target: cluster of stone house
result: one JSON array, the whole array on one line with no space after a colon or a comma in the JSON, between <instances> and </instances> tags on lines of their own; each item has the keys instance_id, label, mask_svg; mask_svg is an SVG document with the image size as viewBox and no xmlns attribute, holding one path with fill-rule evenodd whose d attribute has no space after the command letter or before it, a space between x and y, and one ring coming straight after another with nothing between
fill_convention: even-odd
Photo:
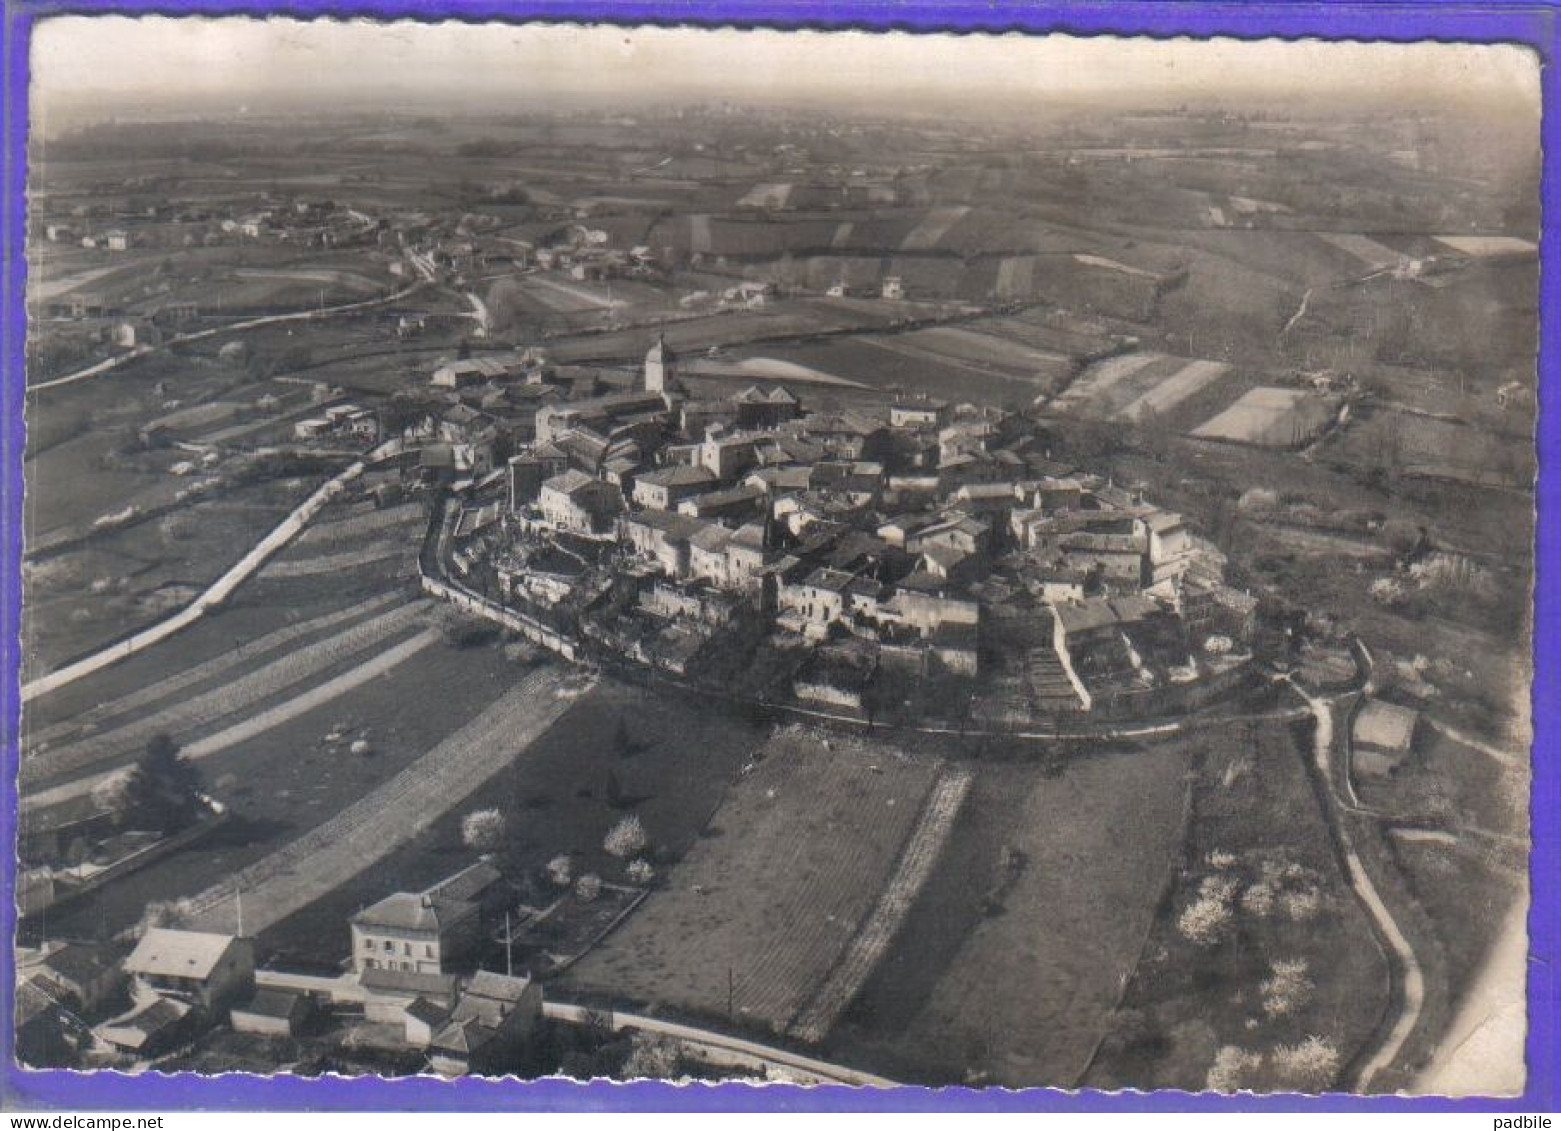
<instances>
[{"instance_id":1,"label":"cluster of stone house","mask_svg":"<svg viewBox=\"0 0 1561 1131\"><path fill-rule=\"evenodd\" d=\"M983 626L999 600L1037 606L1078 709L1090 709L1096 689L1114 694L1117 674L1105 661L1073 656L1089 633L1083 625L1114 601L1132 599L1143 613L1114 621L1116 637L1168 636L1137 627L1164 617L1232 640L1214 652L1239 656L1244 620L1228 607L1253 604L1219 580L1223 558L1181 519L1132 491L1052 459L1044 436L1020 413L922 398L902 398L884 410L807 411L784 386L752 386L724 396L688 394L674 352L658 338L632 388L550 401L536 411L532 438L509 459L503 475L511 529L533 543L569 536L600 546L617 576L638 578L640 612L669 624L675 670L731 616L733 599L812 645L848 637L930 658L960 675L981 671ZM1213 662L1127 648L1138 684L1174 681ZM527 588L513 569L509 590ZM559 598L574 582L555 579Z\"/></svg>"},{"instance_id":2,"label":"cluster of stone house","mask_svg":"<svg viewBox=\"0 0 1561 1131\"><path fill-rule=\"evenodd\" d=\"M257 967L254 939L233 934L168 927L148 928L118 963L104 947L56 943L26 954L18 973L18 1036L25 1063L37 1064L79 1063L91 1047L145 1060L189 1044L216 1026L272 1037L294 1037L310 1032L325 1014L337 1009L397 1033L404 1047L424 1053L433 1070L449 1074L513 1071L542 1014L542 990L529 976L474 969L515 903L515 893L493 865L481 860L420 892L396 892L350 918L351 958L344 973L334 977ZM127 1002L129 1007L89 1028L78 1015L118 1008Z\"/></svg>"}]
</instances>

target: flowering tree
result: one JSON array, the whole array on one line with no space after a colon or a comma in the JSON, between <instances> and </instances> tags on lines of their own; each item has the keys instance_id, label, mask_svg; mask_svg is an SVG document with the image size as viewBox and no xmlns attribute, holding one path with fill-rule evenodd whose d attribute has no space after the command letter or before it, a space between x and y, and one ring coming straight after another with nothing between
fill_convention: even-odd
<instances>
[{"instance_id":1,"label":"flowering tree","mask_svg":"<svg viewBox=\"0 0 1561 1131\"><path fill-rule=\"evenodd\" d=\"M640 819L634 815L630 815L618 822L608 833L603 843L604 849L613 856L622 859L627 859L641 852L646 847L646 835Z\"/></svg>"},{"instance_id":2,"label":"flowering tree","mask_svg":"<svg viewBox=\"0 0 1561 1131\"><path fill-rule=\"evenodd\" d=\"M631 1037L631 1051L619 1074L623 1080L646 1079L673 1079L679 1076L681 1063L680 1046L673 1040L664 1036L637 1031Z\"/></svg>"},{"instance_id":3,"label":"flowering tree","mask_svg":"<svg viewBox=\"0 0 1561 1131\"><path fill-rule=\"evenodd\" d=\"M1314 1034L1295 1046L1279 1046L1273 1053L1273 1065L1284 1087L1314 1092L1323 1090L1333 1082L1340 1065L1340 1055L1333 1043Z\"/></svg>"},{"instance_id":4,"label":"flowering tree","mask_svg":"<svg viewBox=\"0 0 1561 1131\"><path fill-rule=\"evenodd\" d=\"M462 821L461 829L463 843L470 849L480 852L489 852L494 850L501 844L505 828L505 820L502 813L497 809L490 808L474 811L466 815Z\"/></svg>"},{"instance_id":5,"label":"flowering tree","mask_svg":"<svg viewBox=\"0 0 1561 1131\"><path fill-rule=\"evenodd\" d=\"M1219 1049L1207 1076L1206 1086L1209 1090L1228 1093L1250 1088L1253 1073L1261 1066L1262 1057L1258 1054L1233 1045L1226 1045Z\"/></svg>"},{"instance_id":6,"label":"flowering tree","mask_svg":"<svg viewBox=\"0 0 1561 1131\"><path fill-rule=\"evenodd\" d=\"M1290 1015L1307 1003L1315 987L1309 976L1307 962L1302 959L1283 959L1271 963L1271 975L1260 987L1264 1012L1271 1017L1281 1017Z\"/></svg>"},{"instance_id":7,"label":"flowering tree","mask_svg":"<svg viewBox=\"0 0 1561 1131\"><path fill-rule=\"evenodd\" d=\"M569 856L564 853L551 859L547 866L548 877L552 883L560 887L566 887L573 881L572 862Z\"/></svg>"},{"instance_id":8,"label":"flowering tree","mask_svg":"<svg viewBox=\"0 0 1561 1131\"><path fill-rule=\"evenodd\" d=\"M1231 902L1237 886L1233 880L1220 876L1210 876L1202 881L1197 899L1183 910L1177 921L1178 929L1185 938L1199 946L1212 946L1233 917Z\"/></svg>"}]
</instances>

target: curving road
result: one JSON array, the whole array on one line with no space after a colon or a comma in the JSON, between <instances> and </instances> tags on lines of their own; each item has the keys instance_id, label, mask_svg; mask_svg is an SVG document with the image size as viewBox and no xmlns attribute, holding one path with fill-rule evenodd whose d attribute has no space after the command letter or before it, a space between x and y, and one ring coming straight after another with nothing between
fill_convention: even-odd
<instances>
[{"instance_id":1,"label":"curving road","mask_svg":"<svg viewBox=\"0 0 1561 1131\"><path fill-rule=\"evenodd\" d=\"M889 1088L898 1086L893 1081L844 1066L807 1057L779 1048L679 1023L646 1016L599 1010L559 1001L546 1001L543 1007L544 1017L584 1025L593 1015L606 1018L613 1030L635 1029L667 1036L694 1047L711 1063L752 1068L778 1069L800 1083L848 1084L856 1086Z\"/></svg>"},{"instance_id":2,"label":"curving road","mask_svg":"<svg viewBox=\"0 0 1561 1131\"><path fill-rule=\"evenodd\" d=\"M191 602L170 617L64 667L22 685L20 698L23 703L79 679L164 640L192 624L227 599L236 588L256 572L275 554L302 531L306 524L328 503L364 472L367 464L391 450L390 442L365 455L320 487L276 526L237 562Z\"/></svg>"},{"instance_id":3,"label":"curving road","mask_svg":"<svg viewBox=\"0 0 1561 1131\"><path fill-rule=\"evenodd\" d=\"M1306 701L1316 721L1314 736L1314 761L1324 784L1324 794L1330 804L1323 812L1336 837L1345 861L1348 880L1357 898L1372 918L1379 937L1392 952L1397 970L1401 1001L1399 1014L1385 1038L1358 1071L1356 1085L1359 1091L1366 1092L1377 1075L1394 1062L1419 1022L1424 1003L1425 987L1423 972L1415 952L1362 865L1337 809L1349 806L1339 798L1333 764L1334 728L1333 704L1329 699L1312 696L1292 678L1289 684Z\"/></svg>"},{"instance_id":4,"label":"curving road","mask_svg":"<svg viewBox=\"0 0 1561 1131\"><path fill-rule=\"evenodd\" d=\"M426 285L419 280L408 287L384 297L336 306L278 315L266 316L175 336L157 345L140 345L125 354L110 358L70 374L28 386L26 392L30 394L91 379L121 367L134 360L166 350L173 346L267 326L297 321L312 321L385 305L409 296Z\"/></svg>"}]
</instances>

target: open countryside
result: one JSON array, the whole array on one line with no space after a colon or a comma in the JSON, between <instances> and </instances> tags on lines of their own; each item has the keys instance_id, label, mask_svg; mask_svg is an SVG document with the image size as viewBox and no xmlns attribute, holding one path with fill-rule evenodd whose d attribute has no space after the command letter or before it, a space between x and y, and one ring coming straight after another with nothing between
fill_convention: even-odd
<instances>
[{"instance_id":1,"label":"open countryside","mask_svg":"<svg viewBox=\"0 0 1561 1131\"><path fill-rule=\"evenodd\" d=\"M873 41L881 78L827 96L803 73L760 91L741 72L802 49L788 32L587 29L564 45L543 25L277 25L225 18L221 26L285 66L300 42L340 62L346 94L272 81L217 94L39 75L30 191L15 1047L27 1065L128 1071L769 1080L851 1085L1380 1094L1509 1088L1522 1071L1521 1041L1461 1051L1477 993L1520 1018L1528 862L1530 652L1539 231L1537 89L1497 47L1373 44L1378 62L1443 51L1471 84L1433 97L1297 67L1292 44L1140 43L1148 74L1221 62L1219 83L1111 83L1117 63L1063 37L921 41L969 60L1067 58L1105 84L1094 101L1038 84L1000 97L906 60L917 36ZM701 66L624 80L616 33L688 52ZM441 42L512 98L472 97L439 68ZM105 30L90 15L57 22L74 59L98 58ZM555 56L615 87L586 95L542 65ZM365 77L396 59L398 94ZM908 95L874 83L939 73Z\"/></svg>"}]
</instances>

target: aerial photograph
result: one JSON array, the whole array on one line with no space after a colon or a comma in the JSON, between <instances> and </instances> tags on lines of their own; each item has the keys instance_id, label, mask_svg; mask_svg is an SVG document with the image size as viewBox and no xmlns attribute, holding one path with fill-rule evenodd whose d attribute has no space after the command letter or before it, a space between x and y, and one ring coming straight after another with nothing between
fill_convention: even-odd
<instances>
[{"instance_id":1,"label":"aerial photograph","mask_svg":"<svg viewBox=\"0 0 1561 1131\"><path fill-rule=\"evenodd\" d=\"M27 155L25 449L13 1051L23 1066L128 1072L679 1080L1201 1092L1514 1095L1524 1090L1541 149L1538 57L1507 45L887 33L657 26L58 15L33 27Z\"/></svg>"}]
</instances>

